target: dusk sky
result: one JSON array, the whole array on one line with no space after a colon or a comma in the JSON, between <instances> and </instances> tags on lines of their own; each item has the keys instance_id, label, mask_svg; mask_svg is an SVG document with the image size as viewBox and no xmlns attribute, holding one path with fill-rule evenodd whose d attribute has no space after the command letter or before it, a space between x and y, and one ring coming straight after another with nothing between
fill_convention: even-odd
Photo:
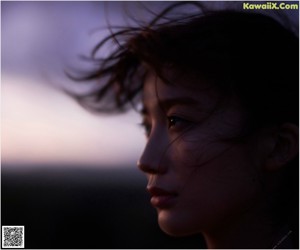
<instances>
[{"instance_id":1,"label":"dusk sky","mask_svg":"<svg viewBox=\"0 0 300 250\"><path fill-rule=\"evenodd\" d=\"M98 116L88 113L73 100L56 87L65 84L70 84L62 72L66 66L84 66L78 59L79 54L88 54L92 48L103 36L103 32L95 32L96 28L105 26L104 9L104 3L94 2L2 2L1 14L2 18L2 45L1 49L2 69L2 88L1 92L2 112L1 126L2 164L27 165L60 164L75 165L87 165L99 167L114 166L135 166L136 161L143 148L145 140L143 130L136 125L140 122L139 115L133 111L125 115L111 116ZM110 3L110 19L119 23L123 18L118 11L122 4Z\"/></svg>"},{"instance_id":2,"label":"dusk sky","mask_svg":"<svg viewBox=\"0 0 300 250\"><path fill-rule=\"evenodd\" d=\"M138 8L141 3L117 2L19 2L1 2L1 79L2 83L1 96L1 150L2 164L28 165L58 164L101 166L134 166L144 146L145 140L143 130L136 125L140 122L139 115L134 112L119 116L96 116L87 112L73 100L57 88L72 84L66 77L62 71L67 67L85 68L88 66L77 58L81 54L88 55L92 48L106 34L107 30L99 29L107 26L106 18L113 24L126 24L124 9L128 10L137 17L144 19L148 18ZM164 2L151 2L152 9L159 10ZM293 11L291 18L298 21L298 12ZM209 5L225 4L216 2Z\"/></svg>"}]
</instances>

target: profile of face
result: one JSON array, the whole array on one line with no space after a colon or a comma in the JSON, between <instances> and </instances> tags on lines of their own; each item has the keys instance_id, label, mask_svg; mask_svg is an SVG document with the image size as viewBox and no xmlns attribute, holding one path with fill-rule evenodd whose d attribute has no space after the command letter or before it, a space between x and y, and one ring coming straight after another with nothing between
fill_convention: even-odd
<instances>
[{"instance_id":1,"label":"profile of face","mask_svg":"<svg viewBox=\"0 0 300 250\"><path fill-rule=\"evenodd\" d=\"M261 194L260 173L260 167L263 160L264 151L257 147L258 136L254 135L242 143L234 143L229 140L237 136L245 126L245 114L238 101L232 98L224 102L220 102L220 93L214 88L194 78L180 78L174 79L174 84L166 84L153 73L150 73L144 82L143 99L144 109L143 114L147 137L147 143L138 163L139 168L146 174L148 181L147 188L151 195L151 204L157 209L159 225L163 231L174 236L181 236L212 231L223 228L233 221L238 220L245 214L253 210ZM195 84L187 85L187 80Z\"/></svg>"}]
</instances>

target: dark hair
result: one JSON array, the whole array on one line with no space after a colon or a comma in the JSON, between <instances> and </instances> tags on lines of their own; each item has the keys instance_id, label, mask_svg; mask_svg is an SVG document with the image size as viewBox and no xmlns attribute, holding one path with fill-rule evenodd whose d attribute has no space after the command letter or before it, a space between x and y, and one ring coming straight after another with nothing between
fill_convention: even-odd
<instances>
[{"instance_id":1,"label":"dark hair","mask_svg":"<svg viewBox=\"0 0 300 250\"><path fill-rule=\"evenodd\" d=\"M90 58L98 67L93 71L78 77L71 77L75 80L98 80L98 87L89 93L74 95L82 105L94 111L107 112L121 112L129 109L142 88L143 84L143 78L147 69L146 65L155 70L160 77L165 78L162 69L170 65L178 70L187 70L205 78L223 90L233 92L239 96L245 106L249 106L249 110L259 116L259 123L290 121L298 124L298 81L299 55L298 37L273 19L261 14L228 10L202 13L160 23L167 13L180 4L177 3L166 9L147 25L139 27L116 27L118 30L102 40L94 49ZM96 58L97 53L107 42L113 42L119 46L106 58Z\"/></svg>"},{"instance_id":2,"label":"dark hair","mask_svg":"<svg viewBox=\"0 0 300 250\"><path fill-rule=\"evenodd\" d=\"M93 111L107 113L123 112L135 106L139 99L145 77L148 70L154 70L157 75L167 82L169 80L163 69L170 68L175 72L194 74L201 77L218 88L228 96L237 96L249 115L252 127L259 127L282 124L287 121L298 125L299 103L299 36L271 17L256 13L231 10L211 11L203 9L203 5L196 3L175 3L165 9L146 25L140 24L134 27L112 27L116 30L101 41L92 51L91 60L98 65L95 70L79 77L71 77L78 81L97 80L97 88L88 93L73 95L82 105ZM284 204L278 204L281 208L286 208L285 214L287 214L294 231L294 237L298 237L298 202L298 158L291 163L293 167L283 173L286 177L283 192L280 199L285 198ZM167 18L169 13L176 8L185 4L193 4L201 9L198 14L188 14L174 19ZM109 41L118 45L106 58L97 58L97 54ZM298 245L297 238L294 245Z\"/></svg>"}]
</instances>

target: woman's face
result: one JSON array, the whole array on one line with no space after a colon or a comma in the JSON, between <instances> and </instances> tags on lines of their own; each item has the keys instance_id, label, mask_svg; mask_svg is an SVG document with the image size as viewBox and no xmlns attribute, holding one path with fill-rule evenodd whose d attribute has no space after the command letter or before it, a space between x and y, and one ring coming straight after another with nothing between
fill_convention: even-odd
<instances>
[{"instance_id":1,"label":"woman's face","mask_svg":"<svg viewBox=\"0 0 300 250\"><path fill-rule=\"evenodd\" d=\"M260 157L255 149L255 139L250 139L243 143L234 144L223 139L230 139L239 134L244 125L244 115L237 101L232 100L216 106L220 99L217 91L212 88L208 88L204 83L198 82L198 88L181 87L186 85L187 78L181 78L175 79L175 85L168 85L164 83L153 74L149 74L145 82L143 95L144 109L144 123L147 134L147 143L138 165L146 175L148 180L147 188L151 195L151 203L157 210L159 224L162 230L171 235L180 236L219 229L251 210L260 191L259 176ZM190 80L196 82L197 78Z\"/></svg>"}]
</instances>

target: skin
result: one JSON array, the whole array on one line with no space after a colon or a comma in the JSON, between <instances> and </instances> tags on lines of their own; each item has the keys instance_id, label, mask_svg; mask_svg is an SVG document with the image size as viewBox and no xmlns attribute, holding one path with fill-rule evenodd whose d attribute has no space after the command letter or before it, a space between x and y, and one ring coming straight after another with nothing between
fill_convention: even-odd
<instances>
[{"instance_id":1,"label":"skin","mask_svg":"<svg viewBox=\"0 0 300 250\"><path fill-rule=\"evenodd\" d=\"M177 194L172 204L168 207L156 207L158 215L158 223L163 231L174 236L182 236L200 233L204 235L208 248L270 248L278 238L279 230L272 225L272 220L268 215L265 198L271 188L269 184L270 178L265 175L264 167L269 153L274 146L265 131L258 131L241 143L234 143L223 140L232 138L240 133L245 126L246 118L245 113L237 100L233 99L217 106L220 95L217 90L198 80L197 88L189 86L195 86L196 78L180 78L174 79L175 85L166 84L151 72L145 81L143 94L144 110L144 123L147 134L147 143L143 153L138 163L139 168L146 174L148 181L148 187L159 187ZM193 83L187 86L186 82ZM170 103L170 99L176 100Z\"/></svg>"}]
</instances>

